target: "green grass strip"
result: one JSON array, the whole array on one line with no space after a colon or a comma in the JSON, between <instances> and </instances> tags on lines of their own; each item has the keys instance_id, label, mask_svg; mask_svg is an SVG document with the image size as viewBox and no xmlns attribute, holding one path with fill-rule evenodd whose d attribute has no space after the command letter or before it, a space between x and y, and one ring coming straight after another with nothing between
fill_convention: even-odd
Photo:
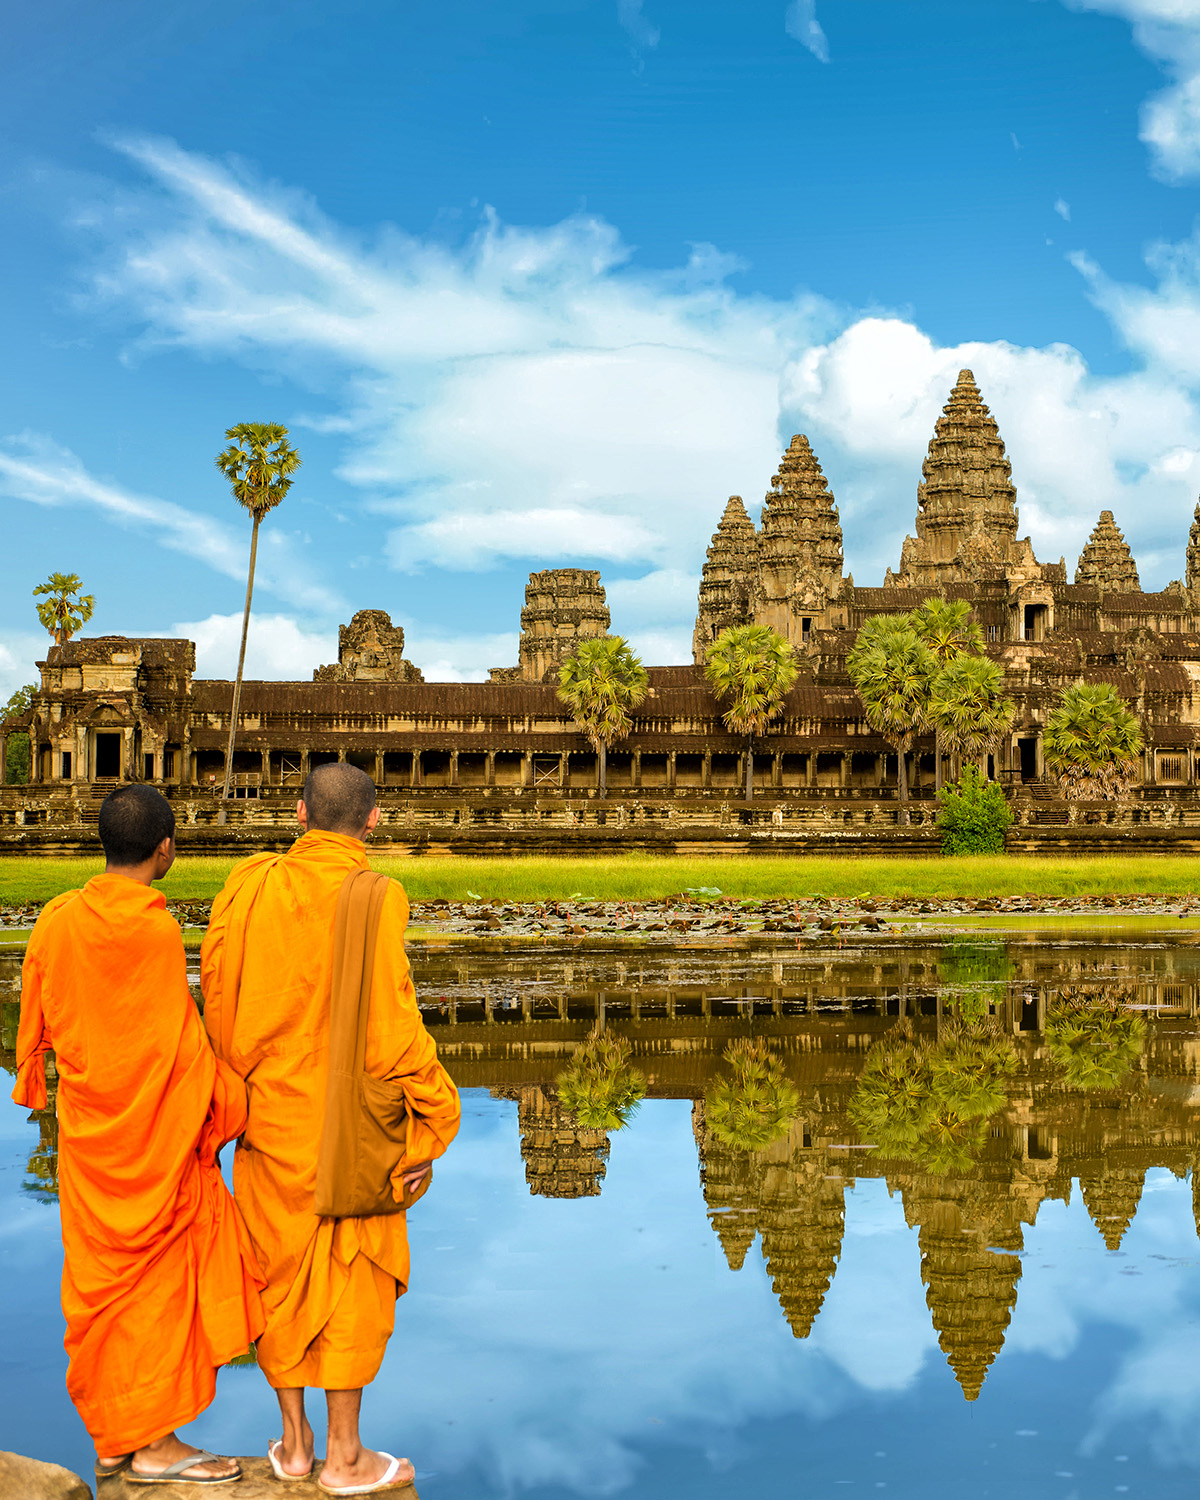
<instances>
[{"instance_id":1,"label":"green grass strip","mask_svg":"<svg viewBox=\"0 0 1200 1500\"><path fill-rule=\"evenodd\" d=\"M1188 895L1200 893L1200 858L1167 855L1091 858L978 857L923 860L877 857L732 856L726 857L629 855L586 858L511 857L493 858L380 856L371 862L402 882L413 900L492 898L523 902L551 899L645 900L673 896L691 888L719 889L725 898L744 900L804 897L992 897L1028 895L1054 897L1114 894ZM82 884L103 866L98 858L0 857L0 904L11 906L42 900ZM235 859L182 857L162 885L169 898L207 900L218 892Z\"/></svg>"}]
</instances>

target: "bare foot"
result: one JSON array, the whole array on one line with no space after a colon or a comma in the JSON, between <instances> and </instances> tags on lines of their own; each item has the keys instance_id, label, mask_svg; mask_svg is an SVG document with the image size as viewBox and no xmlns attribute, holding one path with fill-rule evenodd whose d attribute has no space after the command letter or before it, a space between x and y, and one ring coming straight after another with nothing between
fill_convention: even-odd
<instances>
[{"instance_id":1,"label":"bare foot","mask_svg":"<svg viewBox=\"0 0 1200 1500\"><path fill-rule=\"evenodd\" d=\"M350 1460L339 1457L336 1462L332 1454L327 1457L320 1475L320 1482L327 1487L335 1489L377 1483L388 1470L390 1460L380 1453L364 1448L360 1448L356 1459ZM415 1471L409 1459L402 1458L392 1481L398 1485L412 1485L415 1480Z\"/></svg>"},{"instance_id":2,"label":"bare foot","mask_svg":"<svg viewBox=\"0 0 1200 1500\"><path fill-rule=\"evenodd\" d=\"M273 1442L269 1445L274 1461L286 1474L297 1478L307 1476L312 1470L315 1460L315 1444L313 1432L306 1422L300 1440L294 1448L288 1448L286 1436Z\"/></svg>"},{"instance_id":3,"label":"bare foot","mask_svg":"<svg viewBox=\"0 0 1200 1500\"><path fill-rule=\"evenodd\" d=\"M131 1467L134 1474L149 1476L158 1475L173 1464L191 1455L198 1455L201 1451L193 1445L184 1443L172 1431L163 1438L135 1451ZM226 1478L240 1473L240 1469L235 1459L220 1457L193 1464L178 1475L183 1480L204 1478L209 1479Z\"/></svg>"}]
</instances>

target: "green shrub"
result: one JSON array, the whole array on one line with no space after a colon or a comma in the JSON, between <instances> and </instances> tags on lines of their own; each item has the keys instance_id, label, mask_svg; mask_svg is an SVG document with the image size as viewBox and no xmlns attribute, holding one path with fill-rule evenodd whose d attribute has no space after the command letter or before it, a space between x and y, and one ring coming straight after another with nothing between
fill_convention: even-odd
<instances>
[{"instance_id":1,"label":"green shrub","mask_svg":"<svg viewBox=\"0 0 1200 1500\"><path fill-rule=\"evenodd\" d=\"M1005 834L1014 817L998 783L984 780L975 766L963 766L959 782L945 785L938 794L941 805L938 823L942 833L943 854L960 855L1002 853L1005 845Z\"/></svg>"}]
</instances>

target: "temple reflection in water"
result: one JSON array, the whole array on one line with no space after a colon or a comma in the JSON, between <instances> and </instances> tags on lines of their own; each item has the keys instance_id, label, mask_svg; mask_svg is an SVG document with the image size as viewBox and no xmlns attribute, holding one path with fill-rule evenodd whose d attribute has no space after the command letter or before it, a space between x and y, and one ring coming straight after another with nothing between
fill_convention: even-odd
<instances>
[{"instance_id":1,"label":"temple reflection in water","mask_svg":"<svg viewBox=\"0 0 1200 1500\"><path fill-rule=\"evenodd\" d=\"M427 1020L456 1082L515 1101L525 1179L532 1194L561 1199L595 1197L604 1185L610 1132L580 1122L559 1100L556 1082L587 1036L605 1028L626 1037L649 1098L690 1100L701 1187L710 1223L732 1271L743 1267L757 1244L783 1316L797 1339L810 1335L836 1273L845 1225L845 1191L861 1178L883 1178L917 1234L927 1305L943 1351L967 1400L976 1399L1006 1334L1018 1297L1025 1232L1048 1199L1069 1203L1075 1184L1106 1248L1117 1251L1136 1214L1147 1170L1164 1167L1181 1179L1200 1162L1200 953L1193 939L1119 946L1048 940L1043 934L1026 942L965 940L936 946L737 952L714 955L596 953L566 959L542 952L482 954L417 953L416 962ZM796 1107L775 1141L747 1150L713 1124L711 1100L731 1040L762 1038L780 1060ZM882 1058L894 1087L907 1088L931 1125L878 1138L862 1128L867 1090ZM56 1128L52 1109L37 1116L41 1136L29 1162L28 1188L46 1198L56 1189ZM16 964L0 966L0 1065L13 1071L16 1019ZM967 1057L971 1071L952 1077L955 1056ZM1099 1016L1095 1045L1085 1030ZM1200 1196L1192 1191L1200 1234Z\"/></svg>"}]
</instances>

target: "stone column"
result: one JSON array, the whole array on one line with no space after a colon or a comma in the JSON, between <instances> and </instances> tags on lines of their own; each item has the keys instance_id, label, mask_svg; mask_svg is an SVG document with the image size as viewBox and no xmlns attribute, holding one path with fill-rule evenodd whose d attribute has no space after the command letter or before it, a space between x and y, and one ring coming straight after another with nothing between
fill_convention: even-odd
<instances>
[{"instance_id":1,"label":"stone column","mask_svg":"<svg viewBox=\"0 0 1200 1500\"><path fill-rule=\"evenodd\" d=\"M814 787L816 783L816 752L810 751L807 756L806 760L805 777L805 786L810 789Z\"/></svg>"},{"instance_id":2,"label":"stone column","mask_svg":"<svg viewBox=\"0 0 1200 1500\"><path fill-rule=\"evenodd\" d=\"M410 780L410 786L414 788L421 786L421 751L414 748L412 755L412 764Z\"/></svg>"},{"instance_id":3,"label":"stone column","mask_svg":"<svg viewBox=\"0 0 1200 1500\"><path fill-rule=\"evenodd\" d=\"M839 784L842 789L846 789L849 784L849 776L850 758L849 754L842 752L839 758Z\"/></svg>"},{"instance_id":4,"label":"stone column","mask_svg":"<svg viewBox=\"0 0 1200 1500\"><path fill-rule=\"evenodd\" d=\"M631 785L636 788L640 788L642 784L641 773L641 750L633 752L631 767Z\"/></svg>"},{"instance_id":5,"label":"stone column","mask_svg":"<svg viewBox=\"0 0 1200 1500\"><path fill-rule=\"evenodd\" d=\"M458 786L458 751L455 749L450 752L449 777L450 784L453 788Z\"/></svg>"},{"instance_id":6,"label":"stone column","mask_svg":"<svg viewBox=\"0 0 1200 1500\"><path fill-rule=\"evenodd\" d=\"M559 759L558 784L560 788L566 788L569 783L569 752L560 752Z\"/></svg>"},{"instance_id":7,"label":"stone column","mask_svg":"<svg viewBox=\"0 0 1200 1500\"><path fill-rule=\"evenodd\" d=\"M126 728L122 734L122 769L121 780L128 781L133 779L133 756L134 732L132 728Z\"/></svg>"},{"instance_id":8,"label":"stone column","mask_svg":"<svg viewBox=\"0 0 1200 1500\"><path fill-rule=\"evenodd\" d=\"M776 753L772 758L772 779L771 783L773 787L778 788L782 787L783 783L782 778L783 767L782 765L783 757L781 753Z\"/></svg>"},{"instance_id":9,"label":"stone column","mask_svg":"<svg viewBox=\"0 0 1200 1500\"><path fill-rule=\"evenodd\" d=\"M375 756L374 779L377 788L383 788L385 775L384 768L384 752L381 750L377 750Z\"/></svg>"},{"instance_id":10,"label":"stone column","mask_svg":"<svg viewBox=\"0 0 1200 1500\"><path fill-rule=\"evenodd\" d=\"M522 789L531 789L533 785L533 757L531 751L527 751L522 754L521 775L521 783Z\"/></svg>"},{"instance_id":11,"label":"stone column","mask_svg":"<svg viewBox=\"0 0 1200 1500\"><path fill-rule=\"evenodd\" d=\"M268 748L261 751L261 766L262 786L267 787L271 784L270 769L270 759L271 753ZM156 772L161 780L161 752L156 752Z\"/></svg>"},{"instance_id":12,"label":"stone column","mask_svg":"<svg viewBox=\"0 0 1200 1500\"><path fill-rule=\"evenodd\" d=\"M669 790L674 790L676 786L676 751L669 751L667 759L667 786Z\"/></svg>"},{"instance_id":13,"label":"stone column","mask_svg":"<svg viewBox=\"0 0 1200 1500\"><path fill-rule=\"evenodd\" d=\"M6 735L0 731L0 786L7 785L6 752Z\"/></svg>"},{"instance_id":14,"label":"stone column","mask_svg":"<svg viewBox=\"0 0 1200 1500\"><path fill-rule=\"evenodd\" d=\"M711 764L712 760L711 751L706 749L703 754L702 765L702 776L701 780L702 788L707 789L711 789L712 782L711 769Z\"/></svg>"},{"instance_id":15,"label":"stone column","mask_svg":"<svg viewBox=\"0 0 1200 1500\"><path fill-rule=\"evenodd\" d=\"M306 747L301 750L300 757L300 766L301 786L305 783L310 773L310 750Z\"/></svg>"},{"instance_id":16,"label":"stone column","mask_svg":"<svg viewBox=\"0 0 1200 1500\"><path fill-rule=\"evenodd\" d=\"M495 786L495 752L486 752L485 757L485 785L490 786Z\"/></svg>"}]
</instances>

